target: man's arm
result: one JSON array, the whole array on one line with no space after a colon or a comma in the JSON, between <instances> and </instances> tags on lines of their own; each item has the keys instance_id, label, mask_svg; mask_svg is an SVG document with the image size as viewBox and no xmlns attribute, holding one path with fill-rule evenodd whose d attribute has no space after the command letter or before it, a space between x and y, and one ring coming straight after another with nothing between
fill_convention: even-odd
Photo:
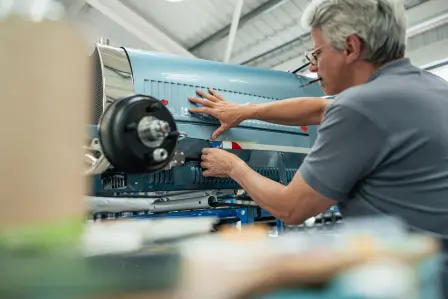
<instances>
[{"instance_id":1,"label":"man's arm","mask_svg":"<svg viewBox=\"0 0 448 299\"><path fill-rule=\"evenodd\" d=\"M323 196L311 188L301 177L298 171L288 187L262 176L253 170L245 163L237 163L232 170L230 175L249 195L254 201L273 216L290 225L297 225L312 217L324 212L338 202Z\"/></svg>"},{"instance_id":2,"label":"man's arm","mask_svg":"<svg viewBox=\"0 0 448 299\"><path fill-rule=\"evenodd\" d=\"M204 98L194 97L190 97L189 101L202 105L203 107L192 108L188 110L193 113L205 113L219 119L221 126L212 134L212 139L216 138L228 129L238 126L242 122L249 119L255 119L279 124L300 126L303 125L312 125L319 124L323 118L327 105L331 102L331 100L317 97L313 98L293 98L261 104L249 104L243 105L230 102L225 99L218 93L210 88L210 94L206 93L200 90L196 92Z\"/></svg>"},{"instance_id":3,"label":"man's arm","mask_svg":"<svg viewBox=\"0 0 448 299\"><path fill-rule=\"evenodd\" d=\"M323 98L316 98L305 97L301 98L292 98L260 104L250 104L242 107L243 119L255 119L279 124L295 126L308 125L317 125L321 123L327 106L331 101L331 100Z\"/></svg>"},{"instance_id":4,"label":"man's arm","mask_svg":"<svg viewBox=\"0 0 448 299\"><path fill-rule=\"evenodd\" d=\"M255 202L274 216L287 223L292 224L302 223L309 218L325 211L330 207L338 202L347 200L354 187L375 169L387 154L389 148L384 133L378 126L365 116L350 108L331 105L320 128L317 140L311 151L306 157L299 170L289 185L285 186L260 175L254 171L235 155L216 149L205 149L202 166L205 170L203 176L229 176L241 186Z\"/></svg>"}]
</instances>

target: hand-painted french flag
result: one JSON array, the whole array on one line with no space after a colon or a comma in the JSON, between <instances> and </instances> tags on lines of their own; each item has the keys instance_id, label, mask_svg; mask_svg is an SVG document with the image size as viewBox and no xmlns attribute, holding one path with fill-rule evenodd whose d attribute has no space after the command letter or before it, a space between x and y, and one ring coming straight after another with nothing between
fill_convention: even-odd
<instances>
[{"instance_id":1,"label":"hand-painted french flag","mask_svg":"<svg viewBox=\"0 0 448 299\"><path fill-rule=\"evenodd\" d=\"M231 141L212 141L211 143L211 147L214 148L228 149L237 150L241 150L242 148L238 143Z\"/></svg>"}]
</instances>

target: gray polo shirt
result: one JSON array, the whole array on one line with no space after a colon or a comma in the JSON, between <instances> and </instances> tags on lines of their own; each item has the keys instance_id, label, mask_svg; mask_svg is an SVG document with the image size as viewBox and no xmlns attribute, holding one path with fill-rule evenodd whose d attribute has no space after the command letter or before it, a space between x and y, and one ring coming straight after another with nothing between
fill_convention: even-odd
<instances>
[{"instance_id":1,"label":"gray polo shirt","mask_svg":"<svg viewBox=\"0 0 448 299\"><path fill-rule=\"evenodd\" d=\"M446 238L448 234L448 83L435 75L413 66L407 58L389 63L377 70L365 84L350 88L336 96L332 104L328 105L313 148L302 164L299 171L304 180L317 192L337 202L344 217L372 215L390 215L397 216L406 222L410 228L427 231Z\"/></svg>"},{"instance_id":2,"label":"gray polo shirt","mask_svg":"<svg viewBox=\"0 0 448 299\"><path fill-rule=\"evenodd\" d=\"M318 136L310 154L305 159L299 170L302 177L311 187L328 198L338 201L344 217L378 214L396 215L402 218L412 226L439 234L448 235L448 82L428 72L412 66L407 58L387 64L377 70L365 84L351 88L339 94L327 108L318 132Z\"/></svg>"}]
</instances>

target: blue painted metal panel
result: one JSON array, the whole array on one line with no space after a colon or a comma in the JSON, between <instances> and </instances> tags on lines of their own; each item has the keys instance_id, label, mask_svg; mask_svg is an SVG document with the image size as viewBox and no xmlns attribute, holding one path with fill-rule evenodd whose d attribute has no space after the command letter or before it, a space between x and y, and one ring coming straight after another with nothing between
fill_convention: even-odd
<instances>
[{"instance_id":1,"label":"blue painted metal panel","mask_svg":"<svg viewBox=\"0 0 448 299\"><path fill-rule=\"evenodd\" d=\"M308 134L296 132L297 133L287 132L281 132L273 130L263 129L265 130L257 129L251 129L239 126L240 127L233 128L227 131L219 138L216 140L226 140L248 142L254 142L259 144L276 145L286 146L303 147L309 148L310 140ZM178 130L187 133L187 136L191 138L209 140L213 132L217 129L218 125L191 123L185 123L177 121Z\"/></svg>"},{"instance_id":2,"label":"blue painted metal panel","mask_svg":"<svg viewBox=\"0 0 448 299\"><path fill-rule=\"evenodd\" d=\"M190 59L170 55L126 49L132 67L135 92L150 95L160 100L165 99L168 107L178 124L180 130L192 138L208 140L219 124L218 120L206 115L191 115L187 110L194 105L188 101L188 97L196 95L196 89L206 90L211 87L219 92L230 101L242 104L251 103L264 103L292 97L319 96L324 95L318 85L302 86L311 79L286 72L269 70L245 66L225 64L217 62L197 59ZM308 132L296 127L278 125L254 120L249 120L241 123L239 127L228 131L219 137L218 140L248 141L266 144L309 147L310 143Z\"/></svg>"},{"instance_id":3,"label":"blue painted metal panel","mask_svg":"<svg viewBox=\"0 0 448 299\"><path fill-rule=\"evenodd\" d=\"M124 218L141 219L171 218L179 218L202 217L215 217L218 219L232 218L239 219L242 225L244 225L256 222L256 218L258 215L257 210L260 208L254 207L240 207L236 208L222 208L198 210L176 211L161 213L151 213L147 211L141 211L133 213L132 212L112 213L98 213L92 216L92 219L120 219Z\"/></svg>"},{"instance_id":4,"label":"blue painted metal panel","mask_svg":"<svg viewBox=\"0 0 448 299\"><path fill-rule=\"evenodd\" d=\"M180 218L199 217L206 217L215 216L219 218L234 217L238 217L243 213L241 212L246 210L247 209L243 208L238 209L217 209L207 210L185 211L180 211L165 213L145 214L147 215L132 217L138 219L157 218L176 217Z\"/></svg>"},{"instance_id":5,"label":"blue painted metal panel","mask_svg":"<svg viewBox=\"0 0 448 299\"><path fill-rule=\"evenodd\" d=\"M100 176L95 176L93 182L93 195L100 196L111 196L119 194L122 196L129 196L143 192L165 191L186 190L223 189L239 189L240 187L236 182L229 178L222 178L206 177L202 176L202 169L198 162L189 162L186 165L150 174L129 174L110 172L112 173L106 173ZM271 167L253 167L253 169L262 175L280 183L279 169Z\"/></svg>"},{"instance_id":6,"label":"blue painted metal panel","mask_svg":"<svg viewBox=\"0 0 448 299\"><path fill-rule=\"evenodd\" d=\"M226 64L218 62L198 59L191 59L165 54L137 50L126 48L127 53L131 62L136 92L144 92L146 81L163 82L167 82L189 86L197 86L203 88L212 87L226 95L226 92L235 92L249 96L253 100L258 96L263 102L263 98L280 99L310 95L318 96L319 87L314 84L301 89L302 85L311 79L301 76L299 77L291 73L264 69L246 66ZM322 90L319 94L323 95Z\"/></svg>"}]
</instances>

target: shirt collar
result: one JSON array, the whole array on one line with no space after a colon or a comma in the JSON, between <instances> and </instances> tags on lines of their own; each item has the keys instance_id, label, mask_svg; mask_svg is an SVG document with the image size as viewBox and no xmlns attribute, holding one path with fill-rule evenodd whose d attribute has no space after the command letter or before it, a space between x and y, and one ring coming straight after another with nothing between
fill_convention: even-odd
<instances>
[{"instance_id":1,"label":"shirt collar","mask_svg":"<svg viewBox=\"0 0 448 299\"><path fill-rule=\"evenodd\" d=\"M401 59L395 60L391 62L387 63L383 65L378 69L374 72L367 82L371 81L375 79L381 75L387 73L392 73L397 71L398 70L402 70L412 66L412 65L409 58L403 58Z\"/></svg>"}]
</instances>

